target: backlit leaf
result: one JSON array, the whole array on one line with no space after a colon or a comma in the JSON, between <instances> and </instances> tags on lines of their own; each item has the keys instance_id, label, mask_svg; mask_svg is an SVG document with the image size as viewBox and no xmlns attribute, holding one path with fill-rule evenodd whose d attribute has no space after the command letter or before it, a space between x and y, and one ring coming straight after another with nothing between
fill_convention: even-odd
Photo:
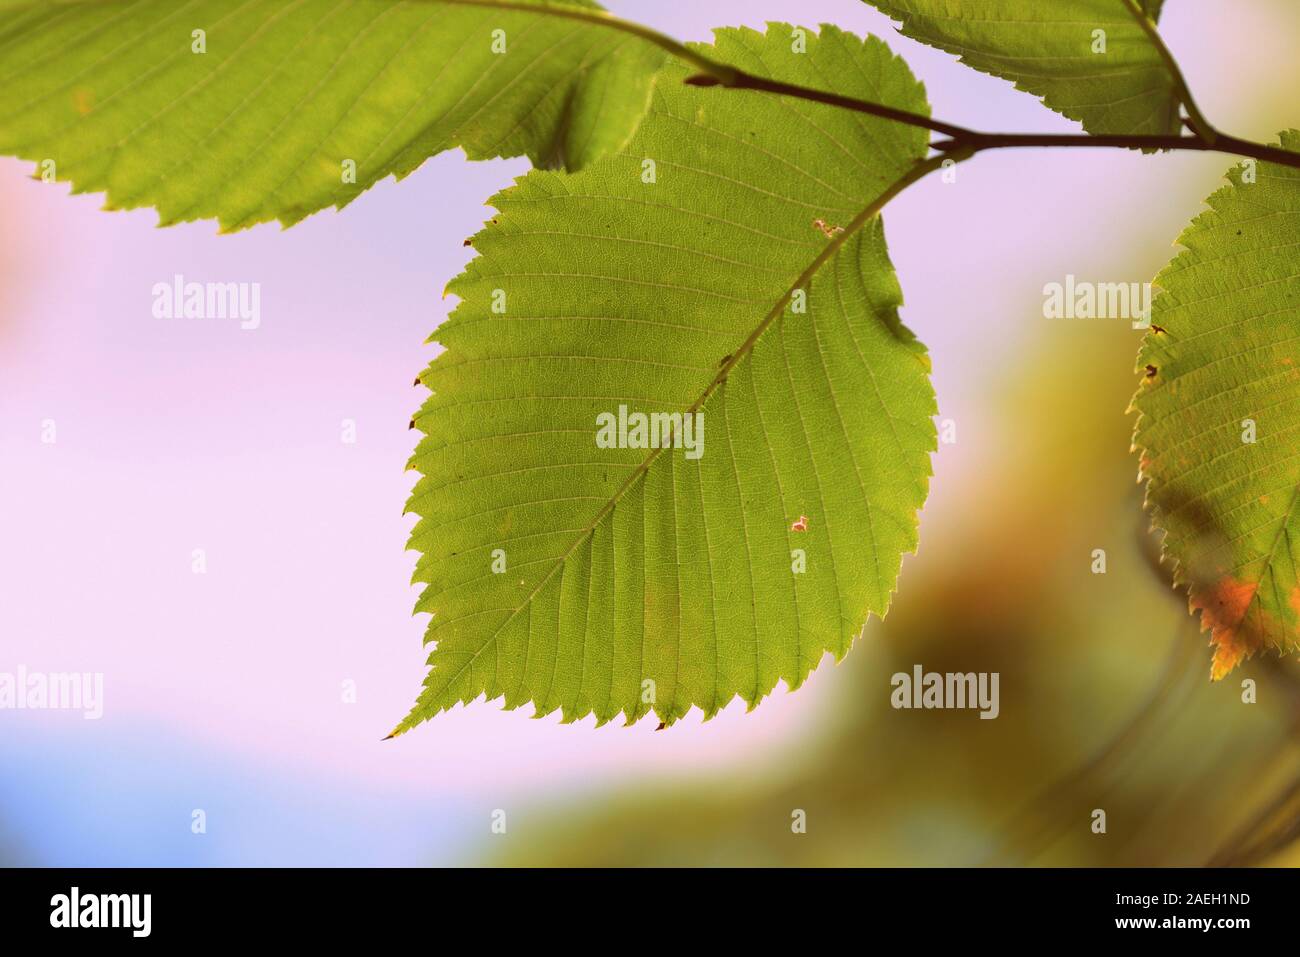
<instances>
[{"instance_id":1,"label":"backlit leaf","mask_svg":"<svg viewBox=\"0 0 1300 957\"><path fill-rule=\"evenodd\" d=\"M446 349L421 377L433 393L415 419L424 435L411 465L422 473L408 508L420 516L412 537L433 650L425 689L398 733L461 701L502 698L507 709L532 701L538 714L635 720L651 711L669 724L696 707L710 717L738 695L753 706L781 681L797 688L827 651L842 657L871 614L885 613L905 553L916 548L916 514L926 495L935 435L928 357L897 317L901 297L878 218L859 215L926 155L926 132L850 112L762 94L685 86L686 71L670 66L657 84L652 111L628 149L572 176L536 171L491 201L500 213L472 242L480 255L449 288L462 302L435 335ZM861 40L826 25L797 53L790 26L773 24L765 36L748 30L719 30L713 55L752 72L927 112L922 87L878 39ZM704 423L701 457L682 449L601 448L596 440L599 416L620 413L701 412Z\"/></svg>"},{"instance_id":2,"label":"backlit leaf","mask_svg":"<svg viewBox=\"0 0 1300 957\"><path fill-rule=\"evenodd\" d=\"M0 152L47 164L80 192L107 192L111 208L156 207L163 223L216 217L227 230L277 218L287 226L326 206L342 206L387 175L405 176L434 154L460 145L472 159L526 155L537 165L579 168L626 144L647 109L653 77L665 57L655 46L607 27L530 11L495 7L490 0L73 0L61 3L0 0L0 73L5 93L0 109ZM599 9L588 0L568 0L567 8ZM523 6L546 6L545 0L523 0Z\"/></svg>"},{"instance_id":3,"label":"backlit leaf","mask_svg":"<svg viewBox=\"0 0 1300 957\"><path fill-rule=\"evenodd\" d=\"M1179 103L1173 76L1124 0L865 0L902 24L899 29L907 36L959 56L962 62L976 69L1011 81L1020 89L1040 97L1048 107L1080 123L1092 134L1171 135L1180 132ZM1152 20L1158 18L1163 0L1142 0L1141 7Z\"/></svg>"},{"instance_id":4,"label":"backlit leaf","mask_svg":"<svg viewBox=\"0 0 1300 957\"><path fill-rule=\"evenodd\" d=\"M1262 648L1294 654L1300 645L1300 339L1300 170L1248 161L1229 172L1230 184L1208 198L1209 210L1198 216L1178 240L1185 249L1155 280L1162 291L1154 300L1152 324L1138 359L1145 378L1132 404L1139 414L1135 440L1156 526L1166 532L1165 550L1215 646L1212 674L1217 679ZM1300 132L1283 134L1283 147L1300 152Z\"/></svg>"}]
</instances>

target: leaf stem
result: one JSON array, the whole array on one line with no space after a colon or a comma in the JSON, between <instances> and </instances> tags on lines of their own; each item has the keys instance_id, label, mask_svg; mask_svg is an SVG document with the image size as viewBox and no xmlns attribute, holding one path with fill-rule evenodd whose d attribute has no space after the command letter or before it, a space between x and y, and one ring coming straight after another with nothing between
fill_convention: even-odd
<instances>
[{"instance_id":1,"label":"leaf stem","mask_svg":"<svg viewBox=\"0 0 1300 957\"><path fill-rule=\"evenodd\" d=\"M1174 56L1163 40L1155 23L1138 4L1136 0L1123 0L1124 4L1146 35L1165 65L1175 86L1175 91L1188 115L1187 121L1193 131L1204 141L1212 143L1220 136L1218 132L1198 108L1190 89Z\"/></svg>"}]
</instances>

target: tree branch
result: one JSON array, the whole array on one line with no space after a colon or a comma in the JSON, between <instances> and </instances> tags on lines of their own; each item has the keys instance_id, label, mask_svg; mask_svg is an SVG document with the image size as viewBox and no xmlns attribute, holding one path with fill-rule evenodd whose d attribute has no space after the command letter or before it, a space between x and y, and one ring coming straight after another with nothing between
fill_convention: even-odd
<instances>
[{"instance_id":1,"label":"tree branch","mask_svg":"<svg viewBox=\"0 0 1300 957\"><path fill-rule=\"evenodd\" d=\"M540 2L536 0L439 0L444 3L550 15L597 25L631 34L662 49L700 71L684 80L688 85L765 92L833 106L924 129L949 138L933 144L932 148L953 158L964 159L979 152L1000 148L1063 147L1212 151L1252 158L1300 169L1300 153L1248 141L1218 132L1200 111L1175 60L1152 21L1134 0L1122 0L1149 38L1172 76L1178 97L1189 116L1184 120L1193 136L1127 136L1079 134L1009 134L981 132L875 102L760 77L720 61L651 28L612 15L598 8L579 7L563 2Z\"/></svg>"},{"instance_id":2,"label":"tree branch","mask_svg":"<svg viewBox=\"0 0 1300 957\"><path fill-rule=\"evenodd\" d=\"M1131 0L1124 0L1151 36L1172 75L1179 98L1189 114L1184 122L1194 135L1118 135L986 133L877 103L764 78L736 69L727 77L717 70L691 76L684 81L690 85L766 92L833 106L932 131L949 138L931 144L934 150L952 155L963 151L966 156L992 149L1038 147L1095 148L1116 148L1218 152L1251 158L1300 169L1300 153L1237 138L1218 132L1199 111L1179 69L1150 21Z\"/></svg>"},{"instance_id":3,"label":"tree branch","mask_svg":"<svg viewBox=\"0 0 1300 957\"><path fill-rule=\"evenodd\" d=\"M725 80L714 74L700 74L689 77L684 81L689 85L703 87L721 86L731 89L761 91L834 106L925 129L956 139L977 135L973 130L936 120L927 116L852 97L817 90L753 75L736 69L734 78Z\"/></svg>"},{"instance_id":4,"label":"tree branch","mask_svg":"<svg viewBox=\"0 0 1300 957\"><path fill-rule=\"evenodd\" d=\"M1264 145L1221 134L1211 143L1200 136L1140 136L1073 134L992 134L976 132L933 143L932 148L940 153L968 149L972 154L992 149L1038 147L1152 149L1166 151L1180 150L1223 153L1247 157L1294 168L1300 168L1300 154L1277 147Z\"/></svg>"}]
</instances>

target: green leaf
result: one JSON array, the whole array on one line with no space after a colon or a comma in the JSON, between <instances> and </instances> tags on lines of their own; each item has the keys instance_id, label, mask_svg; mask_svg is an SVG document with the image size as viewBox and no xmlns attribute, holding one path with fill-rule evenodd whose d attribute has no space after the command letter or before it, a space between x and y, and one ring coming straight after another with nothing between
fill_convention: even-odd
<instances>
[{"instance_id":1,"label":"green leaf","mask_svg":"<svg viewBox=\"0 0 1300 957\"><path fill-rule=\"evenodd\" d=\"M1300 170L1248 161L1229 172L1230 184L1208 198L1209 210L1198 216L1178 240L1186 249L1158 276L1152 323L1138 360L1145 377L1132 405L1139 414L1135 438L1156 527L1165 531L1165 555L1174 562L1176 583L1188 586L1190 603L1216 646L1212 674L1217 680L1263 647L1294 654L1300 644L1300 406ZM1300 133L1292 130L1282 136L1282 147L1300 153Z\"/></svg>"},{"instance_id":2,"label":"green leaf","mask_svg":"<svg viewBox=\"0 0 1300 957\"><path fill-rule=\"evenodd\" d=\"M647 109L653 78L665 55L646 41L604 26L524 9L502 9L489 0L190 0L75 0L65 3L0 0L0 46L5 97L0 109L0 152L55 166L58 178L72 181L77 192L105 191L110 208L157 207L162 224L216 217L227 231L276 218L287 226L329 205L342 207L380 179L406 176L432 155L460 145L471 159L526 155L537 165L580 168L627 143ZM562 9L600 10L588 0L570 0ZM522 0L512 6L543 8L545 0Z\"/></svg>"},{"instance_id":3,"label":"green leaf","mask_svg":"<svg viewBox=\"0 0 1300 957\"><path fill-rule=\"evenodd\" d=\"M899 323L900 293L872 204L940 162L925 161L927 132L830 107L757 93L687 87L685 70L670 65L658 84L649 118L626 151L573 176L534 171L491 201L500 213L472 242L480 255L448 289L462 300L436 337L446 349L421 377L433 393L415 419L424 436L411 463L422 474L408 507L419 516L410 544L422 553L414 580L427 584L416 610L433 613L426 641L436 642L423 694L396 734L459 702L502 697L508 709L532 701L538 714L635 720L652 710L667 724L696 707L710 717L738 694L753 707L781 680L796 689L827 651L843 656L871 613L885 613L905 553L916 548L916 514L926 497L935 432L927 353ZM743 29L718 31L712 54L754 73L928 113L922 87L882 43L825 26L795 53L790 25L771 24L766 35ZM600 416L620 413L702 413L703 455L689 458L688 449L601 448L596 438Z\"/></svg>"},{"instance_id":4,"label":"green leaf","mask_svg":"<svg viewBox=\"0 0 1300 957\"><path fill-rule=\"evenodd\" d=\"M1047 107L1081 123L1092 134L1133 135L1175 135L1181 130L1177 81L1126 0L981 0L959 4L950 0L865 0L899 22L902 34L958 56L962 62L977 70L1012 81L1017 88L1042 98ZM1163 0L1142 0L1142 9L1153 21L1158 17ZM1097 31L1104 31L1105 52L1100 52Z\"/></svg>"}]
</instances>

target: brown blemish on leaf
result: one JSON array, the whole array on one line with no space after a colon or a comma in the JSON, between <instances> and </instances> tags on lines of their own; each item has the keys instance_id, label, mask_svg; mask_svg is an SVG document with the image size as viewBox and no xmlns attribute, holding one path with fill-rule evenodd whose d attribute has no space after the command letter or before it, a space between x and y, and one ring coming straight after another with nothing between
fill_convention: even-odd
<instances>
[{"instance_id":1,"label":"brown blemish on leaf","mask_svg":"<svg viewBox=\"0 0 1300 957\"><path fill-rule=\"evenodd\" d=\"M1211 631L1211 643L1215 648L1211 670L1211 680L1218 681L1229 673L1243 660L1259 650L1260 643L1259 636L1250 634L1243 628L1245 617L1258 588L1258 583L1241 582L1228 575L1213 584L1202 587L1190 599L1191 609L1200 611L1202 629Z\"/></svg>"},{"instance_id":2,"label":"brown blemish on leaf","mask_svg":"<svg viewBox=\"0 0 1300 957\"><path fill-rule=\"evenodd\" d=\"M829 238L833 238L844 231L843 227L829 224L823 219L819 218L814 220L813 225Z\"/></svg>"},{"instance_id":3,"label":"brown blemish on leaf","mask_svg":"<svg viewBox=\"0 0 1300 957\"><path fill-rule=\"evenodd\" d=\"M1157 375L1158 371L1156 366L1149 364L1145 368L1145 374L1147 379L1152 379Z\"/></svg>"}]
</instances>

